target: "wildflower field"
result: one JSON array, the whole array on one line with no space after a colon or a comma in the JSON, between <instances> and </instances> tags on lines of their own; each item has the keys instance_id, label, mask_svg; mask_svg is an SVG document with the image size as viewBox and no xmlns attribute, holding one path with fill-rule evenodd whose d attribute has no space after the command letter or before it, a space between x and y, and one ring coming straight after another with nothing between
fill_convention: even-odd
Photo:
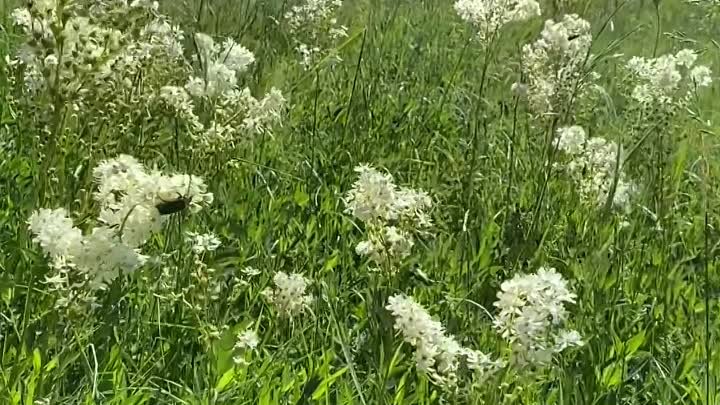
<instances>
[{"instance_id":1,"label":"wildflower field","mask_svg":"<svg viewBox=\"0 0 720 405\"><path fill-rule=\"evenodd\" d=\"M720 102L716 77L720 65L720 3L710 0L2 0L0 12L0 405L146 405L663 404L720 404L720 280L717 257L720 250Z\"/></svg>"}]
</instances>

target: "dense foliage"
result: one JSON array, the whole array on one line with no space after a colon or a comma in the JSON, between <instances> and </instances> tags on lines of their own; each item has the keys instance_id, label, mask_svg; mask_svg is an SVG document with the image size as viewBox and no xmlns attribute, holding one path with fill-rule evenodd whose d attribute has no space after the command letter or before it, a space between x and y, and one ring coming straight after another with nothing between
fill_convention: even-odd
<instances>
[{"instance_id":1,"label":"dense foliage","mask_svg":"<svg viewBox=\"0 0 720 405\"><path fill-rule=\"evenodd\" d=\"M717 378L720 374L717 253L720 246L716 72L720 70L718 6L714 1L459 0L455 1L307 0L273 1L30 0L0 3L0 197L0 405L430 404L713 404L719 401Z\"/></svg>"}]
</instances>

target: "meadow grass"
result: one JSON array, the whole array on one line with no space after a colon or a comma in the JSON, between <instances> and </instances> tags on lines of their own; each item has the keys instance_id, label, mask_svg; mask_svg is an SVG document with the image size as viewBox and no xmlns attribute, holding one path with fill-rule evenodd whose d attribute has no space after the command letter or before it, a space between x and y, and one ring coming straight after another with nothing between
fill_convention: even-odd
<instances>
[{"instance_id":1,"label":"meadow grass","mask_svg":"<svg viewBox=\"0 0 720 405\"><path fill-rule=\"evenodd\" d=\"M719 218L716 85L698 92L662 126L641 116L621 95L628 85L624 63L632 56L650 57L692 47L702 63L720 72L717 20L711 9L675 1L541 2L543 16L508 26L490 55L475 39L475 30L457 16L451 2L348 0L336 12L348 35L330 45L342 60L303 69L283 16L294 3L283 1L194 0L159 4L186 33L186 52L192 53L192 33L202 32L217 38L231 37L254 53L255 62L239 81L259 99L274 86L283 92L289 107L277 126L212 155L204 155L189 137L179 135L177 121L143 116L153 105L109 107L100 93L86 109L68 113L84 120L61 120L57 131L47 129L57 111L72 111L61 96L51 94L23 104L9 75L0 79L0 350L0 404L113 405L176 404L716 404L720 399L717 383L720 367L717 340ZM54 274L27 223L38 208L66 207L78 226L88 228L96 213L92 167L123 152L164 170L202 175L215 200L200 212L173 215L142 249L155 259L86 295L51 288L45 278ZM471 385L447 390L416 368L411 345L402 341L385 306L389 297L399 293L413 296L464 345L496 356L509 350L493 326L494 301L504 279L552 266L567 279L577 297L569 307L569 325L581 333L585 344L554 357L550 367L508 367ZM575 11L592 24L597 67L605 96L580 103L556 125L547 123L509 90L514 82L523 82L521 47L536 40L545 20ZM417 238L412 251L391 273L378 272L355 250L367 227L345 211L343 198L357 177L354 167L365 162L392 173L396 183L426 190L433 200L431 237ZM581 125L591 135L611 139L631 150L626 171L640 185L627 212L586 203L572 179L553 169L552 160L562 163L549 144L558 126ZM303 273L314 301L300 316L282 317L264 293L278 271ZM0 54L13 58L24 37L8 17L16 5L4 1ZM196 255L185 241L187 231L216 234L222 245L214 251ZM236 335L249 327L258 334L257 348L237 355ZM260 270L258 275L243 273L248 266Z\"/></svg>"}]
</instances>

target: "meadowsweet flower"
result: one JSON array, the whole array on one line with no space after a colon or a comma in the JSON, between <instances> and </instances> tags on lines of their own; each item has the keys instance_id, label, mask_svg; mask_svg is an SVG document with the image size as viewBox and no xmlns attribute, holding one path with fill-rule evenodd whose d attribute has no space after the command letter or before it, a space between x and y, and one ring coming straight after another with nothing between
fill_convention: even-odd
<instances>
[{"instance_id":1,"label":"meadowsweet flower","mask_svg":"<svg viewBox=\"0 0 720 405\"><path fill-rule=\"evenodd\" d=\"M586 138L585 130L579 126L562 127L558 129L557 148L562 151L571 155L575 155L581 152L585 146Z\"/></svg>"},{"instance_id":2,"label":"meadowsweet flower","mask_svg":"<svg viewBox=\"0 0 720 405\"><path fill-rule=\"evenodd\" d=\"M301 65L307 70L324 57L332 54L332 43L347 36L347 27L338 24L337 19L333 17L342 4L342 0L307 0L305 3L293 6L285 15L285 20L296 44L295 48L301 57ZM336 59L340 59L336 54Z\"/></svg>"},{"instance_id":3,"label":"meadowsweet flower","mask_svg":"<svg viewBox=\"0 0 720 405\"><path fill-rule=\"evenodd\" d=\"M628 210L632 199L636 191L636 186L632 181L628 180L621 166L624 160L623 151L615 142L611 142L599 137L587 138L584 129L578 126L558 128L556 144L558 150L568 155L570 159L564 167L578 184L580 194L585 200L602 207L606 202L614 184L615 186L612 203L614 207Z\"/></svg>"},{"instance_id":4,"label":"meadowsweet flower","mask_svg":"<svg viewBox=\"0 0 720 405\"><path fill-rule=\"evenodd\" d=\"M160 90L160 97L162 101L175 110L187 114L193 113L194 106L188 93L183 88L175 86L163 86Z\"/></svg>"},{"instance_id":5,"label":"meadowsweet flower","mask_svg":"<svg viewBox=\"0 0 720 405\"><path fill-rule=\"evenodd\" d=\"M358 255L365 256L377 264L384 264L383 268L395 270L395 264L410 255L414 242L412 231L419 232L431 226L432 222L427 212L432 206L432 199L425 191L396 186L390 173L382 173L368 165L359 165L355 169L359 176L345 196L345 212L354 216L366 224L367 239L358 243L355 250Z\"/></svg>"},{"instance_id":6,"label":"meadowsweet flower","mask_svg":"<svg viewBox=\"0 0 720 405\"><path fill-rule=\"evenodd\" d=\"M259 134L267 132L272 125L279 123L286 104L286 100L280 91L273 87L260 101L251 96L248 91L243 92L241 98L247 110L247 113L241 124L242 128L251 133Z\"/></svg>"},{"instance_id":7,"label":"meadowsweet flower","mask_svg":"<svg viewBox=\"0 0 720 405\"><path fill-rule=\"evenodd\" d=\"M355 250L356 254L369 257L373 261L377 263L381 263L385 261L383 255L384 251L383 246L375 241L368 240L364 240L357 244Z\"/></svg>"},{"instance_id":8,"label":"meadowsweet flower","mask_svg":"<svg viewBox=\"0 0 720 405\"><path fill-rule=\"evenodd\" d=\"M626 68L630 71L635 84L631 93L631 97L642 105L658 105L665 108L678 104L683 104L688 94L695 86L706 87L712 83L710 67L695 64L698 55L693 51L688 49L683 49L674 55L668 54L653 58L632 57L626 64Z\"/></svg>"},{"instance_id":9,"label":"meadowsweet flower","mask_svg":"<svg viewBox=\"0 0 720 405\"><path fill-rule=\"evenodd\" d=\"M395 214L393 211L395 200L396 186L391 175L388 173L384 174L367 165L362 165L355 168L355 170L358 174L358 180L353 184L353 188L346 194L346 212L354 216L364 222L372 222L378 219L388 220L393 218Z\"/></svg>"},{"instance_id":10,"label":"meadowsweet flower","mask_svg":"<svg viewBox=\"0 0 720 405\"><path fill-rule=\"evenodd\" d=\"M182 91L174 86L164 86L160 97L185 120L192 131L191 138L206 152L218 152L234 146L239 142L251 139L248 135L268 133L274 125L279 124L285 109L286 101L279 89L273 88L261 98L254 97L249 88L239 88L238 83L238 75L246 71L255 60L254 55L248 49L237 43L231 38L226 38L222 44L217 44L213 38L203 33L197 33L194 38L198 51L198 59L201 70L199 75L189 77ZM192 98L213 98L211 115L213 121L201 123L198 115L203 115L192 111L199 105L208 103L192 103Z\"/></svg>"},{"instance_id":11,"label":"meadowsweet flower","mask_svg":"<svg viewBox=\"0 0 720 405\"><path fill-rule=\"evenodd\" d=\"M213 202L213 193L207 193L205 184L201 178L183 174L165 175L157 171L148 173L142 164L131 156L121 155L116 158L103 161L93 170L98 186L95 198L101 204L100 221L109 227L116 227L122 231L121 237L129 246L136 247L144 244L151 234L161 229L163 219L156 207L163 202L175 199L181 196L189 200L189 210L194 213Z\"/></svg>"},{"instance_id":12,"label":"meadowsweet flower","mask_svg":"<svg viewBox=\"0 0 720 405\"><path fill-rule=\"evenodd\" d=\"M98 219L101 223L111 226L117 227L123 243L133 247L137 247L145 243L153 233L160 231L162 225L160 215L158 211L154 206L137 203L138 204L119 204L112 206L104 207L100 212Z\"/></svg>"},{"instance_id":13,"label":"meadowsweet flower","mask_svg":"<svg viewBox=\"0 0 720 405\"><path fill-rule=\"evenodd\" d=\"M119 241L116 230L102 226L94 228L90 234L84 237L81 252L75 256L74 260L79 269L89 274L93 280L94 284L99 287L112 281L118 276L120 271L127 273L133 272L146 262L147 257L135 249Z\"/></svg>"},{"instance_id":14,"label":"meadowsweet flower","mask_svg":"<svg viewBox=\"0 0 720 405\"><path fill-rule=\"evenodd\" d=\"M245 351L246 350L255 350L259 343L259 339L256 332L250 328L249 328L237 334L236 341L234 348L237 350Z\"/></svg>"},{"instance_id":15,"label":"meadowsweet flower","mask_svg":"<svg viewBox=\"0 0 720 405\"><path fill-rule=\"evenodd\" d=\"M366 256L377 264L382 264L390 262L395 262L409 256L414 245L414 241L411 235L407 232L394 226L384 226L381 232L369 232L370 239L359 242L356 246L355 250L358 255Z\"/></svg>"},{"instance_id":16,"label":"meadowsweet flower","mask_svg":"<svg viewBox=\"0 0 720 405\"><path fill-rule=\"evenodd\" d=\"M555 340L555 344L554 351L559 352L571 347L580 347L585 344L579 332L575 330L562 330L556 335Z\"/></svg>"},{"instance_id":17,"label":"meadowsweet flower","mask_svg":"<svg viewBox=\"0 0 720 405\"><path fill-rule=\"evenodd\" d=\"M393 211L398 217L407 219L413 221L418 228L425 228L432 225L431 220L426 211L432 208L432 200L428 193L423 190L417 190L404 187L400 187L395 193L395 198L393 204Z\"/></svg>"},{"instance_id":18,"label":"meadowsweet flower","mask_svg":"<svg viewBox=\"0 0 720 405\"><path fill-rule=\"evenodd\" d=\"M76 254L82 240L82 234L80 230L74 226L72 221L68 216L67 212L64 208L52 209L42 208L32 214L29 220L29 227L34 236L33 241L39 244L48 255L52 257L70 257Z\"/></svg>"},{"instance_id":19,"label":"meadowsweet flower","mask_svg":"<svg viewBox=\"0 0 720 405\"><path fill-rule=\"evenodd\" d=\"M515 22L522 22L541 15L541 11L539 3L533 0L457 0L454 5L456 11L461 18L475 27L478 31L478 36L482 42L492 39L504 25Z\"/></svg>"},{"instance_id":20,"label":"meadowsweet flower","mask_svg":"<svg viewBox=\"0 0 720 405\"><path fill-rule=\"evenodd\" d=\"M569 108L568 100L572 100L583 94L589 81L595 76L585 74L585 66L592 40L589 23L578 16L573 14L568 14L561 21L546 20L540 39L523 47L523 68L528 79L528 98L531 108L538 114L561 113L563 108Z\"/></svg>"},{"instance_id":21,"label":"meadowsweet flower","mask_svg":"<svg viewBox=\"0 0 720 405\"><path fill-rule=\"evenodd\" d=\"M309 304L313 301L313 297L305 292L310 282L307 278L299 274L295 273L288 274L283 272L279 272L272 278L276 288L266 290L265 293L268 299L275 307L282 316L288 316L292 317L301 314Z\"/></svg>"},{"instance_id":22,"label":"meadowsweet flower","mask_svg":"<svg viewBox=\"0 0 720 405\"><path fill-rule=\"evenodd\" d=\"M430 226L430 220L425 211L432 207L432 200L425 191L406 188L398 188L394 183L392 175L382 173L368 165L360 165L354 169L359 175L351 190L346 193L345 201L346 205L346 212L367 223L372 223L378 221L391 221L401 219L410 219L420 228Z\"/></svg>"},{"instance_id":23,"label":"meadowsweet flower","mask_svg":"<svg viewBox=\"0 0 720 405\"><path fill-rule=\"evenodd\" d=\"M237 353L233 358L234 363L239 366L247 366L249 363L247 355L250 352L255 351L259 343L259 338L256 332L249 327L236 335L236 339L234 349Z\"/></svg>"},{"instance_id":24,"label":"meadowsweet flower","mask_svg":"<svg viewBox=\"0 0 720 405\"><path fill-rule=\"evenodd\" d=\"M342 5L342 1L338 0L308 0L303 4L294 6L286 13L285 18L290 27L291 31L297 32L307 28L307 26L318 26L323 22L331 19L336 9Z\"/></svg>"},{"instance_id":25,"label":"meadowsweet flower","mask_svg":"<svg viewBox=\"0 0 720 405\"><path fill-rule=\"evenodd\" d=\"M181 174L165 175L156 170L148 173L138 160L128 155L121 155L115 158L102 161L92 170L97 186L94 196L101 207L97 218L99 225L86 235L72 225L72 221L63 209L50 210L42 209L32 215L29 221L31 231L36 235L35 239L50 256L60 256L89 276L95 286L100 286L111 281L122 272L132 272L144 264L147 258L138 250L152 235L162 229L163 218L156 206L167 198L177 198L180 194L191 200L189 209L195 212L212 202L212 193L207 193L205 184L200 177ZM196 249L212 250L217 247L215 238L207 235L196 235Z\"/></svg>"},{"instance_id":26,"label":"meadowsweet flower","mask_svg":"<svg viewBox=\"0 0 720 405\"><path fill-rule=\"evenodd\" d=\"M411 250L414 244L412 237L407 233L393 226L384 228L384 243L388 246L387 250L389 255L393 257L404 258L410 255Z\"/></svg>"},{"instance_id":27,"label":"meadowsweet flower","mask_svg":"<svg viewBox=\"0 0 720 405\"><path fill-rule=\"evenodd\" d=\"M186 241L190 244L192 249L196 254L200 254L215 251L221 245L221 241L219 239L215 234L211 233L201 234L193 232L186 232Z\"/></svg>"},{"instance_id":28,"label":"meadowsweet flower","mask_svg":"<svg viewBox=\"0 0 720 405\"><path fill-rule=\"evenodd\" d=\"M500 311L493 322L499 334L511 344L516 355L515 361L522 363L527 361L541 364L549 362L552 355L580 342L579 333L571 335L563 332L559 329L569 317L565 304L575 303L575 295L569 290L566 280L552 268L540 268L535 274L525 275L516 275L511 279L503 282L494 304ZM556 338L561 344L556 345Z\"/></svg>"},{"instance_id":29,"label":"meadowsweet flower","mask_svg":"<svg viewBox=\"0 0 720 405\"><path fill-rule=\"evenodd\" d=\"M216 44L213 38L203 33L195 33L195 41L199 54L199 60L203 69L204 77L191 77L185 87L188 92L195 97L216 97L235 88L237 84L237 73L242 73L255 61L254 55L248 49L237 43L231 38L227 38L221 45Z\"/></svg>"},{"instance_id":30,"label":"meadowsweet flower","mask_svg":"<svg viewBox=\"0 0 720 405\"><path fill-rule=\"evenodd\" d=\"M675 57L678 65L684 66L689 69L693 66L697 59L697 54L693 50L687 49L682 49L676 53Z\"/></svg>"},{"instance_id":31,"label":"meadowsweet flower","mask_svg":"<svg viewBox=\"0 0 720 405\"><path fill-rule=\"evenodd\" d=\"M262 273L259 269L249 266L247 266L240 270L243 274L249 277L253 277L258 275Z\"/></svg>"},{"instance_id":32,"label":"meadowsweet flower","mask_svg":"<svg viewBox=\"0 0 720 405\"><path fill-rule=\"evenodd\" d=\"M711 71L709 67L705 66L695 66L689 73L690 78L695 85L699 87L708 87L712 84L712 80Z\"/></svg>"},{"instance_id":33,"label":"meadowsweet flower","mask_svg":"<svg viewBox=\"0 0 720 405\"><path fill-rule=\"evenodd\" d=\"M153 56L166 56L172 61L182 58L184 49L182 43L184 39L184 31L177 25L172 25L164 19L159 18L150 22L142 28L140 38L136 43L129 47L132 52L147 59Z\"/></svg>"},{"instance_id":34,"label":"meadowsweet flower","mask_svg":"<svg viewBox=\"0 0 720 405\"><path fill-rule=\"evenodd\" d=\"M244 72L255 60L254 54L246 48L241 45L236 43L232 38L226 38L218 56L218 60L221 60L224 65L237 72Z\"/></svg>"},{"instance_id":35,"label":"meadowsweet flower","mask_svg":"<svg viewBox=\"0 0 720 405\"><path fill-rule=\"evenodd\" d=\"M493 361L484 353L462 347L453 336L447 334L441 323L433 319L427 311L411 297L400 295L395 295L388 298L386 309L391 312L396 321L394 327L402 336L404 341L411 345L415 350L413 355L417 369L426 374L436 383L440 385L451 386L455 385L457 380L457 372L461 361L465 361L468 367L479 372L486 372L500 364Z\"/></svg>"}]
</instances>

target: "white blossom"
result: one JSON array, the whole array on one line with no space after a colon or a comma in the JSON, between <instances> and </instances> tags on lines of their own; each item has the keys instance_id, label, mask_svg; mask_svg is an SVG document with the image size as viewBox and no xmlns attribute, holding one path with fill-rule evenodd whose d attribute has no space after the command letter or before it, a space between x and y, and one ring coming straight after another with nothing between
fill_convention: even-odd
<instances>
[{"instance_id":1,"label":"white blossom","mask_svg":"<svg viewBox=\"0 0 720 405\"><path fill-rule=\"evenodd\" d=\"M212 202L212 193L208 193L202 178L183 174L165 175L156 170L148 173L138 160L128 155L120 155L115 158L102 161L92 170L97 187L94 196L100 207L97 224L89 234L83 235L79 229L74 227L65 209L42 209L33 214L29 221L31 230L35 235L34 240L39 243L45 252L52 257L62 256L64 261L84 273L88 274L94 285L99 287L112 281L122 272L129 273L143 265L148 258L139 250L152 235L162 229L163 217L156 206L169 198L184 197L190 211L196 212ZM203 249L211 250L217 248L216 239L197 236L195 242L201 241Z\"/></svg>"},{"instance_id":2,"label":"white blossom","mask_svg":"<svg viewBox=\"0 0 720 405\"><path fill-rule=\"evenodd\" d=\"M631 72L634 86L631 92L631 97L641 104L668 107L684 103L689 92L695 87L708 87L712 82L710 67L702 65L696 65L697 54L693 51L688 49L684 49L674 54L667 54L654 58L632 57L626 64L626 68Z\"/></svg>"},{"instance_id":3,"label":"white blossom","mask_svg":"<svg viewBox=\"0 0 720 405\"><path fill-rule=\"evenodd\" d=\"M401 219L408 219L412 221L419 227L425 227L430 225L430 220L425 211L432 207L432 201L425 191L406 188L400 188L395 185L392 175L388 173L384 174L369 165L361 165L354 168L359 177L345 196L346 212L367 223L372 223L378 221L391 221Z\"/></svg>"},{"instance_id":4,"label":"white blossom","mask_svg":"<svg viewBox=\"0 0 720 405\"><path fill-rule=\"evenodd\" d=\"M624 157L622 148L615 143L599 137L587 138L584 128L577 126L559 128L557 132L558 136L555 144L559 150L565 153L570 159L564 167L579 185L578 190L581 196L593 205L604 206L614 184L615 186L612 203L614 207L626 210L630 209L631 199L636 193L637 186L628 178L623 170Z\"/></svg>"},{"instance_id":5,"label":"white blossom","mask_svg":"<svg viewBox=\"0 0 720 405\"><path fill-rule=\"evenodd\" d=\"M541 15L541 11L539 3L534 0L457 0L454 5L456 11L461 18L471 24L477 29L480 40L484 42L493 38L503 26L509 23L525 21Z\"/></svg>"},{"instance_id":6,"label":"white blossom","mask_svg":"<svg viewBox=\"0 0 720 405\"><path fill-rule=\"evenodd\" d=\"M220 247L221 243L220 239L213 233L207 233L203 234L192 232L186 232L186 241L190 244L192 249L196 254L200 254L217 250L218 247Z\"/></svg>"},{"instance_id":7,"label":"white blossom","mask_svg":"<svg viewBox=\"0 0 720 405\"><path fill-rule=\"evenodd\" d=\"M503 364L501 362L493 361L485 353L462 347L452 335L447 334L441 323L433 319L427 311L411 297L403 295L395 295L388 298L386 309L391 312L395 320L394 328L401 333L403 340L412 346L415 350L413 356L418 370L426 374L437 384L448 386L456 385L457 373L461 361L465 362L469 367L482 374L489 372Z\"/></svg>"},{"instance_id":8,"label":"white blossom","mask_svg":"<svg viewBox=\"0 0 720 405\"><path fill-rule=\"evenodd\" d=\"M563 350L574 343L580 342L579 336L565 334L559 330L568 318L566 304L575 302L575 295L569 290L566 280L553 268L540 268L535 274L525 275L519 274L501 284L501 290L497 294L497 300L494 304L500 311L494 320L494 324L499 334L511 344L516 355L515 361L522 363L528 361L541 364L549 362L553 354ZM555 336L560 336L558 341L564 344L556 345Z\"/></svg>"},{"instance_id":9,"label":"white blossom","mask_svg":"<svg viewBox=\"0 0 720 405\"><path fill-rule=\"evenodd\" d=\"M259 339L257 333L253 329L249 328L237 334L236 341L234 348L237 350L255 350L259 343Z\"/></svg>"},{"instance_id":10,"label":"white blossom","mask_svg":"<svg viewBox=\"0 0 720 405\"><path fill-rule=\"evenodd\" d=\"M288 274L281 271L275 274L273 281L276 288L266 290L265 293L268 299L282 316L288 316L292 317L301 314L313 300L312 295L306 294L306 290L311 281L299 274L295 273Z\"/></svg>"},{"instance_id":11,"label":"white blossom","mask_svg":"<svg viewBox=\"0 0 720 405\"><path fill-rule=\"evenodd\" d=\"M80 245L82 241L82 234L80 230L74 226L72 221L69 217L67 212L64 208L52 209L42 208L32 214L29 220L29 227L34 236L33 241L39 244L48 255L52 257L62 256L67 258L77 254Z\"/></svg>"},{"instance_id":12,"label":"white blossom","mask_svg":"<svg viewBox=\"0 0 720 405\"><path fill-rule=\"evenodd\" d=\"M546 20L540 39L531 44L525 45L522 50L523 58L523 68L527 77L527 96L531 107L537 114L558 114L562 108L568 107L567 103L582 94L587 84L594 76L585 74L585 66L592 41L592 35L590 31L590 24L575 14L567 14L560 21Z\"/></svg>"}]
</instances>

